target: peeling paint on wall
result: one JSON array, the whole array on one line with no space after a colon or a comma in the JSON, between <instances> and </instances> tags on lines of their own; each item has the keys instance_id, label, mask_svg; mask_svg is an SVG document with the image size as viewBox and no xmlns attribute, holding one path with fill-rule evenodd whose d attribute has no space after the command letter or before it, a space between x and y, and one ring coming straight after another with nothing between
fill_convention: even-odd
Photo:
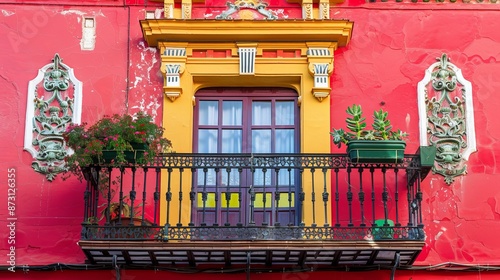
<instances>
[{"instance_id":1,"label":"peeling paint on wall","mask_svg":"<svg viewBox=\"0 0 500 280\"><path fill-rule=\"evenodd\" d=\"M7 16L6 17L14 15L16 13L9 11L5 10L1 10L3 16Z\"/></svg>"}]
</instances>

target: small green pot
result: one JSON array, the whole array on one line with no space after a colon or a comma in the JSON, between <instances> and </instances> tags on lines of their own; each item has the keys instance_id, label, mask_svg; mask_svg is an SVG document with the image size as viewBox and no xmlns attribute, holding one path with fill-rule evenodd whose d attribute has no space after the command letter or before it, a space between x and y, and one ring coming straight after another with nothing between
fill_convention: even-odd
<instances>
[{"instance_id":1,"label":"small green pot","mask_svg":"<svg viewBox=\"0 0 500 280\"><path fill-rule=\"evenodd\" d=\"M402 163L404 156L404 152L406 145L406 141L394 140L352 140L347 145L347 153L352 163Z\"/></svg>"}]
</instances>

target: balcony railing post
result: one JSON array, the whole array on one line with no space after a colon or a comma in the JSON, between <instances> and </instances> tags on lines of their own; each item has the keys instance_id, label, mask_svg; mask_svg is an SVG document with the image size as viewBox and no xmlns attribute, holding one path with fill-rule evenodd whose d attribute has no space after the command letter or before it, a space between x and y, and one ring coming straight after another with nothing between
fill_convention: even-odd
<instances>
[{"instance_id":1,"label":"balcony railing post","mask_svg":"<svg viewBox=\"0 0 500 280\"><path fill-rule=\"evenodd\" d=\"M274 226L280 226L279 217L279 203L280 199L279 178L279 174L280 170L279 168L275 168L275 183L274 206L274 211L275 215L274 220Z\"/></svg>"},{"instance_id":2,"label":"balcony railing post","mask_svg":"<svg viewBox=\"0 0 500 280\"><path fill-rule=\"evenodd\" d=\"M153 226L157 226L158 225L158 221L157 219L159 206L160 194L159 187L160 189L160 183L161 169L158 167L156 167L155 170L155 183L154 202L154 217Z\"/></svg>"},{"instance_id":3,"label":"balcony railing post","mask_svg":"<svg viewBox=\"0 0 500 280\"><path fill-rule=\"evenodd\" d=\"M370 167L370 174L371 188L371 192L372 210L372 226L375 226L376 215L375 204L376 197L375 188L374 175L375 169L374 167Z\"/></svg>"},{"instance_id":4,"label":"balcony railing post","mask_svg":"<svg viewBox=\"0 0 500 280\"><path fill-rule=\"evenodd\" d=\"M200 224L202 226L206 226L205 217L206 219L206 206L208 197L207 188L207 178L208 168L203 168L203 180L202 199L202 220Z\"/></svg>"},{"instance_id":5,"label":"balcony railing post","mask_svg":"<svg viewBox=\"0 0 500 280\"><path fill-rule=\"evenodd\" d=\"M173 169L169 167L168 169L167 167L167 190L165 194L166 204L166 224L170 226L170 205L172 198L171 186L172 180L172 173Z\"/></svg>"},{"instance_id":6,"label":"balcony railing post","mask_svg":"<svg viewBox=\"0 0 500 280\"><path fill-rule=\"evenodd\" d=\"M125 172L125 168L123 167L124 166L120 167L120 177L119 196L119 212L120 214L123 210L123 202L124 198L123 185L124 180L123 180ZM117 225L121 225L122 221L122 215L118 215L117 219L118 217Z\"/></svg>"},{"instance_id":7,"label":"balcony railing post","mask_svg":"<svg viewBox=\"0 0 500 280\"><path fill-rule=\"evenodd\" d=\"M242 220L242 209L246 209L246 205L243 205L242 202L242 187L243 175L242 177L243 169L240 167L238 167L239 184L238 185L238 207L239 205L238 221L237 226L241 226L243 225Z\"/></svg>"},{"instance_id":8,"label":"balcony railing post","mask_svg":"<svg viewBox=\"0 0 500 280\"><path fill-rule=\"evenodd\" d=\"M399 169L397 168L394 169L395 177L395 211L396 215L395 226L399 227L400 226L401 226L399 219L399 192L398 177L398 173Z\"/></svg>"},{"instance_id":9,"label":"balcony railing post","mask_svg":"<svg viewBox=\"0 0 500 280\"><path fill-rule=\"evenodd\" d=\"M336 227L340 227L339 212L339 202L340 198L339 187L339 168L335 168L335 199L336 217L336 221L335 225Z\"/></svg>"},{"instance_id":10,"label":"balcony railing post","mask_svg":"<svg viewBox=\"0 0 500 280\"><path fill-rule=\"evenodd\" d=\"M143 176L144 174L143 188L142 207L141 211L142 211L141 221L141 225L146 225L145 218L145 208L146 204L147 192L146 188L148 184L147 183L147 175L148 169L147 167L143 167Z\"/></svg>"},{"instance_id":11,"label":"balcony railing post","mask_svg":"<svg viewBox=\"0 0 500 280\"><path fill-rule=\"evenodd\" d=\"M347 174L348 178L347 187L347 194L346 192L348 204L349 221L348 226L351 227L353 226L353 219L352 206L353 192L352 194L351 175L352 169L349 165L349 167L347 167Z\"/></svg>"},{"instance_id":12,"label":"balcony railing post","mask_svg":"<svg viewBox=\"0 0 500 280\"><path fill-rule=\"evenodd\" d=\"M131 169L132 173L132 182L130 194L130 218L132 221L135 215L134 211L134 207L136 196L136 182L135 184L136 177L136 173L137 169L134 165ZM123 201L121 201L120 206L123 206ZM131 223L132 225L134 224L132 223Z\"/></svg>"},{"instance_id":13,"label":"balcony railing post","mask_svg":"<svg viewBox=\"0 0 500 280\"><path fill-rule=\"evenodd\" d=\"M289 217L288 226L292 226L294 224L294 220L292 218L292 189L293 187L292 178L293 171L292 173L292 168L288 167L290 168L287 168L288 176L288 201Z\"/></svg>"},{"instance_id":14,"label":"balcony railing post","mask_svg":"<svg viewBox=\"0 0 500 280\"><path fill-rule=\"evenodd\" d=\"M266 226L270 223L268 223L267 215L266 210L267 212L266 204L267 200L267 196L266 183L267 185L266 178L267 168L263 168L262 170L263 176L263 192L262 196L263 208L263 219L262 226Z\"/></svg>"},{"instance_id":15,"label":"balcony railing post","mask_svg":"<svg viewBox=\"0 0 500 280\"><path fill-rule=\"evenodd\" d=\"M316 227L316 222L315 203L315 168L311 168L310 173L311 171L311 196L312 210L311 208L312 214L312 222L311 226Z\"/></svg>"},{"instance_id":16,"label":"balcony railing post","mask_svg":"<svg viewBox=\"0 0 500 280\"><path fill-rule=\"evenodd\" d=\"M230 226L229 219L230 211L229 213L231 196L230 187L231 169L230 167L226 168L227 177L226 190L225 194L226 206L226 222L223 224L226 226Z\"/></svg>"},{"instance_id":17,"label":"balcony railing post","mask_svg":"<svg viewBox=\"0 0 500 280\"><path fill-rule=\"evenodd\" d=\"M384 211L384 226L389 226L388 219L389 219L388 214L388 196L386 180L386 167L384 167L382 168L383 180L383 191L382 196Z\"/></svg>"},{"instance_id":18,"label":"balcony railing post","mask_svg":"<svg viewBox=\"0 0 500 280\"><path fill-rule=\"evenodd\" d=\"M215 168L215 175L216 173L215 180L215 191L214 195L215 209L214 221L213 226L218 226L218 216L219 216L217 212L218 212L219 206L218 201L219 203L219 195L218 197L219 191L220 180L219 176L220 172L220 168Z\"/></svg>"},{"instance_id":19,"label":"balcony railing post","mask_svg":"<svg viewBox=\"0 0 500 280\"><path fill-rule=\"evenodd\" d=\"M189 227L194 226L195 216L197 213L197 211L195 211L195 200L196 198L195 185L194 181L195 183L197 181L197 177L198 173L197 173L195 168L193 166L191 169L192 179L193 183L191 184L190 199L190 208L191 210L190 221L188 225Z\"/></svg>"},{"instance_id":20,"label":"balcony railing post","mask_svg":"<svg viewBox=\"0 0 500 280\"><path fill-rule=\"evenodd\" d=\"M177 226L180 227L182 226L182 213L183 189L183 180L184 168L179 168L179 198L178 217L178 221Z\"/></svg>"},{"instance_id":21,"label":"balcony railing post","mask_svg":"<svg viewBox=\"0 0 500 280\"><path fill-rule=\"evenodd\" d=\"M299 226L303 227L305 226L304 219L305 212L304 210L305 192L304 194L303 184L300 184L300 189L299 198L300 208L299 208L301 212L300 217L300 221ZM304 172L303 168L300 168L299 171L300 182L303 182L303 172Z\"/></svg>"},{"instance_id":22,"label":"balcony railing post","mask_svg":"<svg viewBox=\"0 0 500 280\"><path fill-rule=\"evenodd\" d=\"M360 215L361 221L360 226L362 227L366 226L365 222L364 209L364 199L365 195L363 189L363 170L364 170L361 166L359 169L358 167L359 177L359 183L360 185L359 190L358 197L360 204Z\"/></svg>"},{"instance_id":23,"label":"balcony railing post","mask_svg":"<svg viewBox=\"0 0 500 280\"><path fill-rule=\"evenodd\" d=\"M322 195L324 211L324 227L329 227L328 209L328 205L329 195L327 188L327 168L323 168L322 170L323 176L323 191Z\"/></svg>"},{"instance_id":24,"label":"balcony railing post","mask_svg":"<svg viewBox=\"0 0 500 280\"><path fill-rule=\"evenodd\" d=\"M112 168L110 167L108 167L105 172L107 172L107 181L108 186L107 193L107 205L111 205L112 191L111 187L112 185ZM110 224L111 217L110 208L109 208L105 211L106 215L106 219L105 224L108 225ZM120 212L118 213L121 213L121 209L120 207Z\"/></svg>"}]
</instances>

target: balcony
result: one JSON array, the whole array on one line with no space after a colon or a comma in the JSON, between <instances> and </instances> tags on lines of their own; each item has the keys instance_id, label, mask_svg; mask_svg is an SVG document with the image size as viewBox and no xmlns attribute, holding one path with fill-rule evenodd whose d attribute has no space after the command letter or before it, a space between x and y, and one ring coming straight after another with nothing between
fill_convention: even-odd
<instances>
[{"instance_id":1,"label":"balcony","mask_svg":"<svg viewBox=\"0 0 500 280\"><path fill-rule=\"evenodd\" d=\"M411 265L423 247L425 238L422 220L420 183L430 170L430 166L422 166L419 154L405 156L402 163L386 164L354 164L343 154L174 154L158 157L154 165L142 166L91 166L84 170L87 186L84 196L84 218L79 244L91 264L110 264L114 262L126 265L201 268L255 267L266 268L373 266ZM107 211L111 205L119 211Z\"/></svg>"}]
</instances>

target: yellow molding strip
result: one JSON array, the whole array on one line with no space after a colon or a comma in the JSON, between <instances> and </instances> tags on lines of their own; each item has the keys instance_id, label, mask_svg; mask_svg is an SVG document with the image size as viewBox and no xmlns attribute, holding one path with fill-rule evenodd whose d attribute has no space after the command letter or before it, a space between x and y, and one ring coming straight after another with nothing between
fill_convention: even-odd
<instances>
[{"instance_id":1,"label":"yellow molding strip","mask_svg":"<svg viewBox=\"0 0 500 280\"><path fill-rule=\"evenodd\" d=\"M205 20L149 19L140 21L144 39L145 39L150 47L157 47L159 42L264 42L337 42L339 46L346 46L352 36L353 22L346 20L283 20L267 21L245 20Z\"/></svg>"}]
</instances>

